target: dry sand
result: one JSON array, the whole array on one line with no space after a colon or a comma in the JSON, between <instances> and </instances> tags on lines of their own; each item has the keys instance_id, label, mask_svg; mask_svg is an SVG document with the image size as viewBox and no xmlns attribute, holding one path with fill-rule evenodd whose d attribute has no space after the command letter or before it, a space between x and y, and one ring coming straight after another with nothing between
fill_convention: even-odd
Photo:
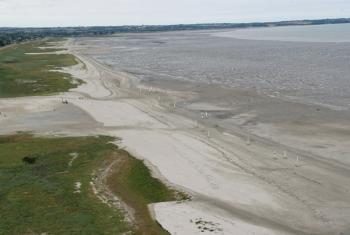
<instances>
[{"instance_id":1,"label":"dry sand","mask_svg":"<svg viewBox=\"0 0 350 235\"><path fill-rule=\"evenodd\" d=\"M0 99L0 109L9 116L0 118L0 133L7 133L22 130L32 130L42 134L48 133L77 135L86 134L107 134L122 138L119 144L136 157L143 159L152 170L153 174L169 185L185 191L192 196L192 201L163 203L151 205L153 213L158 222L172 234L350 234L350 189L348 160L343 158L349 151L348 129L348 124L344 118L333 115L339 124L335 128L320 121L319 115L332 117L327 110L323 109L305 117L304 112L316 108L256 95L248 92L230 90L189 84L172 84L168 82L153 84L139 84L131 75L113 71L85 54L89 47L82 45L77 39L68 41L64 46L84 63L64 70L87 82L71 92L50 97L10 99ZM302 124L311 129L318 127L320 138L302 139L302 131L289 126ZM32 120L46 120L47 125L34 125ZM282 110L299 110L293 117ZM69 100L69 105L60 104L60 97ZM48 116L48 112L57 112L52 116ZM332 147L327 147L324 143L331 143ZM333 130L327 136L327 130ZM314 152L313 145L318 146Z\"/></svg>"}]
</instances>

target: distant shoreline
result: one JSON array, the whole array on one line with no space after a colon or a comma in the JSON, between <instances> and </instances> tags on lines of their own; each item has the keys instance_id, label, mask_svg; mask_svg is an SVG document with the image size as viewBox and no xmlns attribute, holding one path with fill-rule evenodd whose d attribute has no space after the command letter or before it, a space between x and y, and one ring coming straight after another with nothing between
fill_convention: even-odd
<instances>
[{"instance_id":1,"label":"distant shoreline","mask_svg":"<svg viewBox=\"0 0 350 235\"><path fill-rule=\"evenodd\" d=\"M215 33L212 33L209 35L227 38L231 38L243 40L258 40L269 41L292 42L315 43L350 43L350 24L330 24L324 25L301 25L285 26L271 27L249 28L229 30L222 30Z\"/></svg>"},{"instance_id":2,"label":"distant shoreline","mask_svg":"<svg viewBox=\"0 0 350 235\"><path fill-rule=\"evenodd\" d=\"M307 25L339 24L350 23L350 18L326 18L322 19L310 19L296 20L274 21L249 22L235 23L200 23L178 24L154 25L115 25L87 26L70 26L62 27L58 26L48 27L10 27L4 26L0 27L0 32L6 32L18 30L26 30L26 32L32 31L49 30L53 31L61 29L80 30L85 29L87 30L92 29L90 30L101 28L111 29L123 31L134 31L138 32L143 31L169 31L176 30L209 29L232 28L260 27L271 27L284 26Z\"/></svg>"},{"instance_id":3,"label":"distant shoreline","mask_svg":"<svg viewBox=\"0 0 350 235\"><path fill-rule=\"evenodd\" d=\"M190 24L162 25L135 25L113 26L100 26L56 27L0 27L0 47L15 43L49 37L72 37L95 36L106 36L118 33L140 33L177 31L192 30L229 29L234 29L258 27L274 27L283 26L306 25L342 24L346 23L350 23L350 18L339 18L335 19L300 20L270 22L234 23L212 23Z\"/></svg>"}]
</instances>

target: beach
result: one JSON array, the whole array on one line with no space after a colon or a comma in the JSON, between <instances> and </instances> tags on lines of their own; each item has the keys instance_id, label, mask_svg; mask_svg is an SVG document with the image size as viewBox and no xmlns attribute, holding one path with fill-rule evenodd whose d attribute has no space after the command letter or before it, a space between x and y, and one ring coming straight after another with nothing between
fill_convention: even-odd
<instances>
[{"instance_id":1,"label":"beach","mask_svg":"<svg viewBox=\"0 0 350 235\"><path fill-rule=\"evenodd\" d=\"M86 83L68 92L50 96L1 99L0 134L7 134L19 131L32 131L39 135L67 135L71 136L94 135L107 135L121 138L115 143L137 158L144 160L154 176L170 186L186 193L192 198L188 201L159 203L150 205L150 210L159 224L172 234L346 234L350 232L350 184L349 180L350 112L346 110L336 111L330 107L307 103L302 103L250 90L182 80L165 79L140 81L133 73L113 67L95 58L109 47L97 49L93 45L94 38L77 38L62 42L60 47L80 60L80 64L63 70Z\"/></svg>"}]
</instances>

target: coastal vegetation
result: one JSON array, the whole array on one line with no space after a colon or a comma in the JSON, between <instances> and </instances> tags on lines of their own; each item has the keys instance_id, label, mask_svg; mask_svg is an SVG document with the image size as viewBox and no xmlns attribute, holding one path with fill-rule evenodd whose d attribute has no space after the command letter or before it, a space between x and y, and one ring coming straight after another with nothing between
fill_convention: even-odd
<instances>
[{"instance_id":1,"label":"coastal vegetation","mask_svg":"<svg viewBox=\"0 0 350 235\"><path fill-rule=\"evenodd\" d=\"M185 194L173 190L169 190L166 186L157 179L153 178L150 171L141 160L135 159L126 152L123 152L120 156L120 161L115 165L113 173L108 178L108 184L112 191L116 193L126 203L136 211L135 216L137 223L137 234L169 234L163 230L159 224L155 223L149 212L148 205L154 203L167 201L182 200L188 199Z\"/></svg>"},{"instance_id":2,"label":"coastal vegetation","mask_svg":"<svg viewBox=\"0 0 350 235\"><path fill-rule=\"evenodd\" d=\"M130 231L134 234L167 234L150 216L147 208L147 204L161 201L174 200L177 192L169 189L158 180L152 177L148 169L143 162L132 157L124 151L119 149L111 143L115 139L103 136L95 137L72 137L50 138L36 137L23 133L7 136L0 136L0 234L121 234ZM123 212L99 200L92 186L96 169L117 160L113 173L108 177L108 187L125 201L135 210L137 229L125 222Z\"/></svg>"},{"instance_id":3,"label":"coastal vegetation","mask_svg":"<svg viewBox=\"0 0 350 235\"><path fill-rule=\"evenodd\" d=\"M57 138L35 138L26 134L0 137L0 167L1 171L0 178L0 234L118 234L128 231L127 225L123 220L123 215L119 212L110 208L98 200L91 189L90 183L93 170L105 160L112 157L113 152L117 151L116 146L107 143L112 139L107 137ZM28 163L23 159L31 157L36 162Z\"/></svg>"},{"instance_id":4,"label":"coastal vegetation","mask_svg":"<svg viewBox=\"0 0 350 235\"><path fill-rule=\"evenodd\" d=\"M63 67L74 65L78 63L76 59L73 55L65 54L56 54L52 52L60 49L47 49L48 43L53 42L50 40L40 40L31 42L15 44L7 47L0 50L0 98L9 97L14 97L40 95L46 95L54 93L68 91L69 89L77 87L82 82L79 80L74 80L70 74L57 71Z\"/></svg>"}]
</instances>

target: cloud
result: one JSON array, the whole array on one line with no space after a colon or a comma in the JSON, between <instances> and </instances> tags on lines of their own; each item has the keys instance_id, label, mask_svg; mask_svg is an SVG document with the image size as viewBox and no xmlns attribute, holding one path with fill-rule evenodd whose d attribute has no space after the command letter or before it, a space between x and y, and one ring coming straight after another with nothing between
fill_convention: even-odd
<instances>
[{"instance_id":1,"label":"cloud","mask_svg":"<svg viewBox=\"0 0 350 235\"><path fill-rule=\"evenodd\" d=\"M86 0L0 0L0 26L62 26L85 25L114 25L137 24L165 24L188 23L219 22L275 21L276 20L347 17L350 16L350 0L100 0L96 1Z\"/></svg>"}]
</instances>

